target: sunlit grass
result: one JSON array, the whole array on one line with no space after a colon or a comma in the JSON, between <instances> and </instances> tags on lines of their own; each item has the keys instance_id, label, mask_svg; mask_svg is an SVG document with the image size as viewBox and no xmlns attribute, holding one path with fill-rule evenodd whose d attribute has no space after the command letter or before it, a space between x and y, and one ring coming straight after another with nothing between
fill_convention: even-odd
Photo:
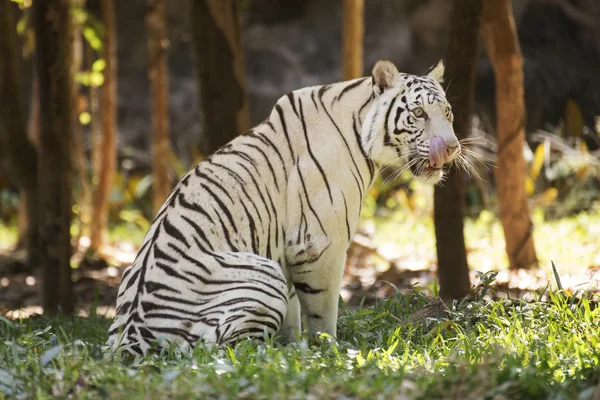
<instances>
[{"instance_id":1,"label":"sunlit grass","mask_svg":"<svg viewBox=\"0 0 600 400\"><path fill-rule=\"evenodd\" d=\"M6 224L0 221L0 251L4 251L13 249L17 242L18 238L18 232L16 224Z\"/></svg>"},{"instance_id":2,"label":"sunlit grass","mask_svg":"<svg viewBox=\"0 0 600 400\"><path fill-rule=\"evenodd\" d=\"M540 267L548 269L552 260L561 273L580 274L585 275L592 268L600 268L600 204L588 211L557 220L545 220L543 208L534 210L532 218L534 225L534 239ZM390 215L374 217L375 231L374 243L378 246L395 246L400 255L405 254L408 260L417 257L423 266L435 261L436 257L434 228L431 207L426 206L413 213L402 208ZM469 264L473 269L484 271L505 269L508 265L505 249L504 235L501 224L494 214L488 211L482 211L478 218L465 218L465 238Z\"/></svg>"},{"instance_id":3,"label":"sunlit grass","mask_svg":"<svg viewBox=\"0 0 600 400\"><path fill-rule=\"evenodd\" d=\"M600 350L600 314L589 299L577 300L553 293L549 302L528 303L518 300L489 303L481 301L459 304L448 316L416 323L406 323L406 318L429 301L420 294L397 295L370 308L343 312L339 321L339 340L324 338L315 343L305 338L299 343L284 346L269 341L265 344L241 343L234 347L212 348L200 346L190 353L171 348L157 355L139 359L127 365L107 354L103 348L109 321L101 318L62 320L43 319L16 321L0 319L0 397L49 399L54 398L125 398L129 399L198 398L233 398L256 399L286 398L463 399L556 399L589 398L599 374Z\"/></svg>"}]
</instances>

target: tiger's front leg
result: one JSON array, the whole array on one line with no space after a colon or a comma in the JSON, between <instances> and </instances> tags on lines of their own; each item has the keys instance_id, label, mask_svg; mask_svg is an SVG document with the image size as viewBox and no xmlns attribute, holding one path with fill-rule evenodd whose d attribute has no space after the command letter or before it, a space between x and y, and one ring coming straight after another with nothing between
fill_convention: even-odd
<instances>
[{"instance_id":1,"label":"tiger's front leg","mask_svg":"<svg viewBox=\"0 0 600 400\"><path fill-rule=\"evenodd\" d=\"M286 231L286 244L285 248L286 268L296 291L302 311L307 317L308 329L311 334L325 332L335 337L336 329L339 288L342 276L345 257L345 250L337 248L338 243L334 243L324 232L314 216L300 213L297 217L301 222Z\"/></svg>"},{"instance_id":2,"label":"tiger's front leg","mask_svg":"<svg viewBox=\"0 0 600 400\"><path fill-rule=\"evenodd\" d=\"M337 330L338 302L345 257L345 251L340 254L325 254L317 261L290 268L291 275L303 310L307 318L309 334L314 335L324 332L336 338Z\"/></svg>"},{"instance_id":3,"label":"tiger's front leg","mask_svg":"<svg viewBox=\"0 0 600 400\"><path fill-rule=\"evenodd\" d=\"M335 205L326 187L320 182L305 181L302 176L317 176L319 173L310 160L300 160L288 181L287 215L285 229L285 264L295 288L303 314L307 316L308 330L313 336L321 332L336 336L338 300L347 246L347 229L345 205L340 197ZM325 209L320 205L329 205ZM312 188L307 191L306 186Z\"/></svg>"}]
</instances>

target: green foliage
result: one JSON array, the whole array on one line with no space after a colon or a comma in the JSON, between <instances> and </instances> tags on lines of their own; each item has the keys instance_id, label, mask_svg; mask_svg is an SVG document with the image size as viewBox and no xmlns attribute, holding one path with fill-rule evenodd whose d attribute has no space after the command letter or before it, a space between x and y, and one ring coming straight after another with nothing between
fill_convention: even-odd
<instances>
[{"instance_id":1,"label":"green foliage","mask_svg":"<svg viewBox=\"0 0 600 400\"><path fill-rule=\"evenodd\" d=\"M585 399L590 397L599 375L600 348L598 308L592 299L567 297L559 292L550 294L550 301L529 303L515 299L489 303L480 300L456 305L446 317L425 319L424 323L409 323L407 318L430 302L423 294L397 295L370 308L343 311L339 321L340 335L338 341L325 335L315 341L306 339L284 346L270 341L260 344L244 341L233 347L213 347L200 345L190 353L173 348L126 364L107 353L103 346L110 321L100 317L48 320L40 318L18 321L0 320L0 397L35 398L251 398L330 398L335 397L431 399L484 398L539 399Z\"/></svg>"}]
</instances>

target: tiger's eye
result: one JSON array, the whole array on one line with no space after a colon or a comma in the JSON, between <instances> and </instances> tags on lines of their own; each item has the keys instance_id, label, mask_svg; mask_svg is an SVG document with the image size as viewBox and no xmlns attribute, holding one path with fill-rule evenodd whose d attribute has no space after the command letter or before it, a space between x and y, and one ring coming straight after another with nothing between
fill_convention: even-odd
<instances>
[{"instance_id":1,"label":"tiger's eye","mask_svg":"<svg viewBox=\"0 0 600 400\"><path fill-rule=\"evenodd\" d=\"M447 119L452 123L454 119L453 116L452 112L450 107L447 107L445 111Z\"/></svg>"},{"instance_id":2,"label":"tiger's eye","mask_svg":"<svg viewBox=\"0 0 600 400\"><path fill-rule=\"evenodd\" d=\"M424 111L423 108L419 107L418 107L414 109L413 112L414 115L419 118L423 116L424 115Z\"/></svg>"}]
</instances>

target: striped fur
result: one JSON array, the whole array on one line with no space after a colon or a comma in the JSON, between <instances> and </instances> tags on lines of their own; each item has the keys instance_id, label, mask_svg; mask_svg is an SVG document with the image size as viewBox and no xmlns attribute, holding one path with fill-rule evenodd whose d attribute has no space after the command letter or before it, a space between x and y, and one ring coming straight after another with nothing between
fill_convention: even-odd
<instances>
[{"instance_id":1,"label":"striped fur","mask_svg":"<svg viewBox=\"0 0 600 400\"><path fill-rule=\"evenodd\" d=\"M310 333L325 332L335 336L339 291L346 251L359 220L362 201L382 164L412 163L414 173L431 182L441 179L442 171L419 170L418 163L427 158L426 149L434 128L449 141L455 140L449 120L451 115L442 89L433 76L418 77L399 73L391 63L379 62L374 69L372 77L294 91L279 99L268 119L250 131L240 136L200 163L179 182L157 215L133 264L124 271L117 301L117 314L108 334L112 350L122 347L132 353L144 354L161 336L184 347L201 340L212 343L232 343L241 338L259 338L276 332L293 340L300 331L301 309L306 314ZM429 120L416 118L411 111L417 105L427 112Z\"/></svg>"}]
</instances>

